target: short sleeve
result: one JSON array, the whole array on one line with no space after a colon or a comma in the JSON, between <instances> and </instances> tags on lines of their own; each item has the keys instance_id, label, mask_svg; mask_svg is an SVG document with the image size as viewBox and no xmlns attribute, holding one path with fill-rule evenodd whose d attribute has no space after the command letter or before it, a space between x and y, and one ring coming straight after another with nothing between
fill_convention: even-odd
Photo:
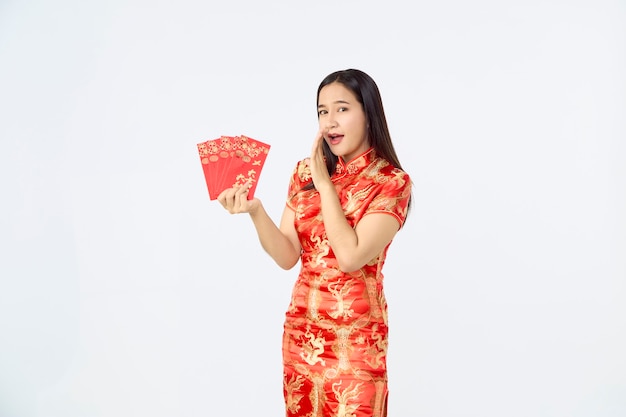
<instances>
[{"instance_id":1,"label":"short sleeve","mask_svg":"<svg viewBox=\"0 0 626 417\"><path fill-rule=\"evenodd\" d=\"M307 183L311 181L311 176L310 169L308 165L307 160L301 160L295 166L290 179L288 188L287 199L286 205L292 209L292 210L296 210L297 202L296 202L298 194Z\"/></svg>"},{"instance_id":2,"label":"short sleeve","mask_svg":"<svg viewBox=\"0 0 626 417\"><path fill-rule=\"evenodd\" d=\"M385 179L381 190L372 200L365 211L364 215L375 213L385 213L394 216L402 228L407 216L409 202L411 195L412 184L409 175L403 171L395 169L390 173L385 175Z\"/></svg>"}]
</instances>

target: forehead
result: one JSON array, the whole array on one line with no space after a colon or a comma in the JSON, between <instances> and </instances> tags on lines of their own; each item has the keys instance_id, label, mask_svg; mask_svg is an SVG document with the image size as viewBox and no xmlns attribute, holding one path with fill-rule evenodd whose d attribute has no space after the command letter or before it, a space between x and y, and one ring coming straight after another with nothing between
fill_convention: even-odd
<instances>
[{"instance_id":1,"label":"forehead","mask_svg":"<svg viewBox=\"0 0 626 417\"><path fill-rule=\"evenodd\" d=\"M334 82L323 87L320 91L318 99L319 105L329 105L336 102L355 103L357 102L356 96L346 87L342 84L338 82Z\"/></svg>"}]
</instances>

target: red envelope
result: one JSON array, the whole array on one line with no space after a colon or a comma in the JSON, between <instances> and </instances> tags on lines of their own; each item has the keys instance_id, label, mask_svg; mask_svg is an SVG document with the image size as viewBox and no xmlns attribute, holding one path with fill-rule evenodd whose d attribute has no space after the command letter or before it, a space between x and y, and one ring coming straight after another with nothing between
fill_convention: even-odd
<instances>
[{"instance_id":1,"label":"red envelope","mask_svg":"<svg viewBox=\"0 0 626 417\"><path fill-rule=\"evenodd\" d=\"M230 151L226 144L230 142L230 137L222 137L197 144L197 146L206 182L211 200L215 200L221 191L219 191L225 164L226 165L230 157Z\"/></svg>"},{"instance_id":2,"label":"red envelope","mask_svg":"<svg viewBox=\"0 0 626 417\"><path fill-rule=\"evenodd\" d=\"M244 135L239 136L225 136L198 144L198 149L209 193L210 199L215 200L223 190L238 185L243 185L248 181L252 181L248 194L248 199L253 199L260 174L270 149L270 145Z\"/></svg>"}]
</instances>

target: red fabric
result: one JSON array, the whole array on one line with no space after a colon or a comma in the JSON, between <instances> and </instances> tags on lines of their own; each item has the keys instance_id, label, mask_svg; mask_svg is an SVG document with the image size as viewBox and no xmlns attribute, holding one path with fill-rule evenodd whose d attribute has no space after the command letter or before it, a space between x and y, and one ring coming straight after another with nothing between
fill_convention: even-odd
<instances>
[{"instance_id":1,"label":"red fabric","mask_svg":"<svg viewBox=\"0 0 626 417\"><path fill-rule=\"evenodd\" d=\"M302 160L295 167L289 186L287 205L295 211L295 225L302 248L301 270L294 287L290 304L286 313L283 338L284 392L287 417L382 417L386 416L387 380L386 358L387 348L387 307L384 294L382 268L389 245L376 257L356 272L344 273L338 267L337 261L327 239L321 215L319 193L314 190L302 191L302 187L310 181L310 171L307 160ZM348 222L354 227L362 217L371 213L383 213L394 216L402 226L406 216L411 187L409 176L380 157L371 149L346 164L340 160L331 179L335 185Z\"/></svg>"}]
</instances>

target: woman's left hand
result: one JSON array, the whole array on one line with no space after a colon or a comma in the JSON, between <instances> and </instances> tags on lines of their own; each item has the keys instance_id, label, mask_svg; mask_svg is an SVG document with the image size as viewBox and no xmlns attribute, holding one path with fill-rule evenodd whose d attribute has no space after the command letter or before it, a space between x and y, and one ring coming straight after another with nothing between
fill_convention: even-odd
<instances>
[{"instance_id":1,"label":"woman's left hand","mask_svg":"<svg viewBox=\"0 0 626 417\"><path fill-rule=\"evenodd\" d=\"M310 158L310 167L312 180L318 192L323 187L328 185L333 186L325 163L323 150L324 136L324 129L320 129L317 134L314 140Z\"/></svg>"}]
</instances>

